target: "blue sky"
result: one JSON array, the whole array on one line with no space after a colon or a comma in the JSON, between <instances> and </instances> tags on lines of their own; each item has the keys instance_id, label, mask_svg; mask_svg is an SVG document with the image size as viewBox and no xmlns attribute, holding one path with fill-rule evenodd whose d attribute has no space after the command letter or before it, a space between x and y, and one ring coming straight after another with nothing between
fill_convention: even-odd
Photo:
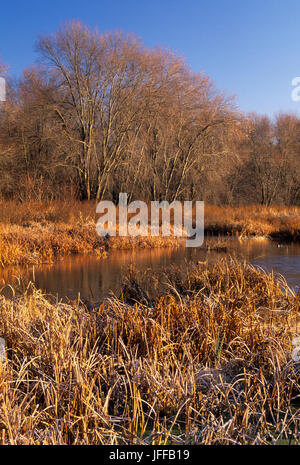
<instances>
[{"instance_id":1,"label":"blue sky","mask_svg":"<svg viewBox=\"0 0 300 465\"><path fill-rule=\"evenodd\" d=\"M22 0L4 0L0 7L0 55L3 61L10 66L10 74L15 77L19 76L24 68L36 61L35 44L38 36L50 33L58 28L61 23L77 18L87 25L93 27L97 26L100 31L119 30L136 33L148 47L158 45L172 49L185 57L188 65L195 71L205 71L213 80L218 88L236 96L238 105L242 111L249 112L253 111L273 115L281 111L292 111L300 114L300 102L292 102L291 95L293 78L300 75L300 0L191 0Z\"/></svg>"}]
</instances>

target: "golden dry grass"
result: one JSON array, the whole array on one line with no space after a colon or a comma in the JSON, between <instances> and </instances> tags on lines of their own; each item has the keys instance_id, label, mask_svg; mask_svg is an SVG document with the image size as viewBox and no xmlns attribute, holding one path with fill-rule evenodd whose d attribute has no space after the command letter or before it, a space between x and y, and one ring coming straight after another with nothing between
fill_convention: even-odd
<instances>
[{"instance_id":1,"label":"golden dry grass","mask_svg":"<svg viewBox=\"0 0 300 465\"><path fill-rule=\"evenodd\" d=\"M300 207L282 207L272 206L268 207L253 205L255 206L226 207L207 206L205 209L205 227L207 232L211 232L219 234L237 234L243 236L268 236L275 239L296 240L300 240Z\"/></svg>"},{"instance_id":2,"label":"golden dry grass","mask_svg":"<svg viewBox=\"0 0 300 465\"><path fill-rule=\"evenodd\" d=\"M45 203L31 202L24 203L8 202L0 202L0 265L35 264L46 262L51 262L59 256L75 253L93 253L104 259L109 248L121 249L177 246L183 243L177 237L117 237L106 240L99 237L96 232L96 202L77 202L73 200L63 202L59 201ZM250 206L233 208L229 207L223 207L205 206L205 228L207 233L218 234L235 234L242 238L247 236L276 238L287 240L300 240L300 207L272 207Z\"/></svg>"},{"instance_id":3,"label":"golden dry grass","mask_svg":"<svg viewBox=\"0 0 300 465\"><path fill-rule=\"evenodd\" d=\"M96 206L94 202L61 202L57 201L46 203L29 203L19 204L11 202L0 203L0 266L24 264L36 264L53 262L59 256L82 253L89 254L95 254L99 257L106 258L108 248L123 249L178 246L181 241L175 237L111 237L109 241L98 236L96 230Z\"/></svg>"},{"instance_id":4,"label":"golden dry grass","mask_svg":"<svg viewBox=\"0 0 300 465\"><path fill-rule=\"evenodd\" d=\"M291 359L291 342L298 328L300 297L291 293L284 282L276 282L273 276L231 259L223 260L210 267L192 264L185 270L173 268L165 275L145 274L136 276L133 270L124 278L121 301L113 297L89 312L79 301L72 304L50 303L37 289L10 300L2 297L0 304L0 336L5 338L7 345L7 360L0 365L0 420L1 442L7 444L268 444L286 441L299 444L300 422L299 404L300 366Z\"/></svg>"}]
</instances>

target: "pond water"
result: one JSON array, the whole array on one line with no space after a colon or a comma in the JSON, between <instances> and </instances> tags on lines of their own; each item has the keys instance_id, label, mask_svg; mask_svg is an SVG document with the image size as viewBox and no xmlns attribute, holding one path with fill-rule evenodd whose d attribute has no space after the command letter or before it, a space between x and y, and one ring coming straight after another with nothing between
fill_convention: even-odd
<instances>
[{"instance_id":1,"label":"pond water","mask_svg":"<svg viewBox=\"0 0 300 465\"><path fill-rule=\"evenodd\" d=\"M12 292L10 285L17 287L26 287L29 281L33 281L36 287L41 289L46 293L65 299L75 299L80 298L93 301L98 301L102 299L112 291L117 295L122 275L127 272L130 265L134 265L136 270L145 270L150 268L156 271L164 269L171 265L183 266L190 261L202 261L213 262L227 253L193 248L178 247L180 248L164 248L132 250L122 250L110 251L107 259L99 259L94 256L69 256L51 265L43 265L32 267L8 267L0 272L0 280L3 294L10 296ZM300 287L300 244L281 245L273 241L251 239L240 241L230 237L227 241L229 253L235 253L257 266L262 267L268 271L272 270L284 276L290 286L296 290Z\"/></svg>"}]
</instances>

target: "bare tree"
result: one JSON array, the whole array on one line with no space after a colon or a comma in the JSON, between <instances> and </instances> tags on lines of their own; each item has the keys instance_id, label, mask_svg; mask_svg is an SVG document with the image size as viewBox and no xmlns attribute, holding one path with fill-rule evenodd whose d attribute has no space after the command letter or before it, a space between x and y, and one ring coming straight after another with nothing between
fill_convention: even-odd
<instances>
[{"instance_id":1,"label":"bare tree","mask_svg":"<svg viewBox=\"0 0 300 465\"><path fill-rule=\"evenodd\" d=\"M71 22L50 36L39 38L38 47L42 62L25 70L22 78L16 85L8 84L9 97L5 103L0 120L0 191L2 195L13 196L22 200L33 197L37 199L61 197L70 191L82 199L94 199L110 198L117 202L119 192L128 192L130 199L163 200L203 199L211 203L261 203L267 205L274 203L294 204L300 202L300 119L295 115L279 115L273 122L269 117L254 115L243 116L235 107L233 101L217 90L209 77L202 73L191 73L182 58L171 52L159 48L148 49L135 36L118 33L101 34L87 28L78 22ZM0 64L0 73L6 69Z\"/></svg>"}]
</instances>

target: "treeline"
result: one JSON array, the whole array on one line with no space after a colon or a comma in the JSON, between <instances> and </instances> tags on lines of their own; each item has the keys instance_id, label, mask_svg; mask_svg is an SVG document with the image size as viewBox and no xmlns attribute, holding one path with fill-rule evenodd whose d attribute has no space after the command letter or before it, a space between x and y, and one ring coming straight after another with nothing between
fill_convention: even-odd
<instances>
[{"instance_id":1,"label":"treeline","mask_svg":"<svg viewBox=\"0 0 300 465\"><path fill-rule=\"evenodd\" d=\"M40 61L26 70L18 83L8 82L8 99L0 108L0 195L5 198L44 200L72 196L82 199L111 199L117 202L119 192L127 192L130 200L202 200L215 204L300 204L300 119L292 114L281 114L273 121L266 116L244 115L236 109L233 101L215 88L209 77L189 71L182 58L169 51L145 48L135 36L118 33L100 34L85 27L80 22L72 22L50 36L39 38L37 46Z\"/></svg>"}]
</instances>

